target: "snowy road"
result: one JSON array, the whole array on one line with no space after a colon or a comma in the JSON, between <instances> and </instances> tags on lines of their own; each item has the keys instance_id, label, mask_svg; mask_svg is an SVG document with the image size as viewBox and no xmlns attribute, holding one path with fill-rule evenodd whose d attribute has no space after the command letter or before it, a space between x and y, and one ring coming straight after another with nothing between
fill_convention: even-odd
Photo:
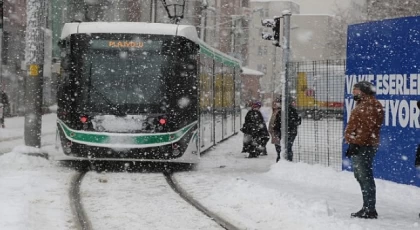
<instances>
[{"instance_id":1,"label":"snowy road","mask_svg":"<svg viewBox=\"0 0 420 230\"><path fill-rule=\"evenodd\" d=\"M420 188L376 179L378 220L350 219L350 213L360 209L362 202L360 188L351 172L338 172L333 169L320 166L281 161L276 165L273 145L268 145L268 156L255 159L246 159L244 154L240 153L243 135L239 134L209 151L204 155L194 171L177 173L174 178L191 196L211 211L222 216L236 226L244 229L285 230L305 229L318 230L332 229L355 230L405 230L420 229ZM148 173L115 173L105 174L90 172L82 185L82 195L85 199L87 212L91 216L94 229L108 230L121 229L221 229L218 225L207 219L172 192L160 174ZM29 147L8 145L0 142L1 148L12 148L12 152L0 156L0 229L15 230L70 230L75 229L69 203L69 182L74 174L73 170L59 165L55 162L22 154ZM23 133L23 119L15 118L12 125L7 119L7 127L15 126L20 128L1 130L0 137L8 137ZM55 130L55 120L49 120L45 125L50 127L50 131Z\"/></svg>"},{"instance_id":2,"label":"snowy road","mask_svg":"<svg viewBox=\"0 0 420 230\"><path fill-rule=\"evenodd\" d=\"M216 223L190 205L172 190L161 173L103 173L89 172L85 177L81 189L82 201L92 224L92 229L190 229L223 229Z\"/></svg>"}]
</instances>

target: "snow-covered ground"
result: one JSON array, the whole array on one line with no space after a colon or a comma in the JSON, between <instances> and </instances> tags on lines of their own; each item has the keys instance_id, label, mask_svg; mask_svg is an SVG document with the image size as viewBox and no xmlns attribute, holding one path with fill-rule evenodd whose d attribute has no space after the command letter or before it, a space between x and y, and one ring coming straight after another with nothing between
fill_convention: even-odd
<instances>
[{"instance_id":1,"label":"snow-covered ground","mask_svg":"<svg viewBox=\"0 0 420 230\"><path fill-rule=\"evenodd\" d=\"M240 134L224 142L202 156L202 160L194 171L177 173L175 178L195 199L212 211L232 221L233 224L244 229L342 229L357 230L361 229L380 230L420 229L420 188L377 179L377 208L380 219L372 220L350 219L350 213L361 209L362 199L360 189L351 172L338 172L334 169L321 166L281 161L276 164L274 147L268 144L269 155L255 159L248 159L241 153L242 135ZM94 229L220 229L218 226L202 218L167 188L158 173L104 173L89 172L82 186L82 197ZM73 171L48 160L23 154L28 148L14 142L0 142L1 149L14 149L0 156L0 229L13 230L57 230L75 229L70 210L68 190ZM23 136L23 118L6 119L6 129L0 129L0 139ZM43 133L53 133L55 126L54 115L45 115L43 121ZM50 135L42 143L54 143L54 136ZM171 202L159 202L160 198L174 200Z\"/></svg>"}]
</instances>

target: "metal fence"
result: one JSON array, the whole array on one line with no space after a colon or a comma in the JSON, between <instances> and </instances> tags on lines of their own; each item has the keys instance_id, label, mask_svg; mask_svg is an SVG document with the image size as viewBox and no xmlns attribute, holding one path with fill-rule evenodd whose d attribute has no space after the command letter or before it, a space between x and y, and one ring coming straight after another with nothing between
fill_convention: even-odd
<instances>
[{"instance_id":1,"label":"metal fence","mask_svg":"<svg viewBox=\"0 0 420 230\"><path fill-rule=\"evenodd\" d=\"M343 123L344 101L345 73L345 60L327 60L323 61L299 62L293 62L289 63L288 80L292 100L303 119L301 124L298 129L298 135L295 140L293 148L294 156L294 161L299 161L311 164L318 164L335 168L341 171L342 163Z\"/></svg>"}]
</instances>

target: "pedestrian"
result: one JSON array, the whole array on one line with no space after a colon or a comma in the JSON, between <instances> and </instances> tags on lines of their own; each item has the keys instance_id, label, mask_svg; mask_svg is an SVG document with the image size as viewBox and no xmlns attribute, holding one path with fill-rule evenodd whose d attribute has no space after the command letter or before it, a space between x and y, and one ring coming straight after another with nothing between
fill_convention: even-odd
<instances>
[{"instance_id":1,"label":"pedestrian","mask_svg":"<svg viewBox=\"0 0 420 230\"><path fill-rule=\"evenodd\" d=\"M298 132L298 127L301 123L301 118L298 113L296 109L292 104L293 103L288 103L287 130L287 136L288 134L287 143L287 149L286 160L293 161L293 153L292 148L296 137ZM277 105L278 109L275 118L273 128L273 135L276 136L279 141L275 145L277 156L276 162L278 162L281 158L280 154L281 150L280 142L281 136L282 117L281 116L281 99L278 99Z\"/></svg>"},{"instance_id":2,"label":"pedestrian","mask_svg":"<svg viewBox=\"0 0 420 230\"><path fill-rule=\"evenodd\" d=\"M353 88L353 97L356 103L355 107L352 111L345 131L345 140L349 145L346 155L352 160L354 175L361 188L363 199L363 206L361 210L355 213L351 213L351 217L373 219L377 219L378 215L376 208L376 187L373 172L373 161L379 145L380 139L379 134L384 118L384 112L383 107L379 101L375 98L375 88L369 81L362 81L355 84Z\"/></svg>"},{"instance_id":3,"label":"pedestrian","mask_svg":"<svg viewBox=\"0 0 420 230\"><path fill-rule=\"evenodd\" d=\"M241 130L244 134L244 139L243 148L242 152L246 152L249 153L248 158L256 158L264 152L265 146L269 139L269 134L263 117L260 111L261 106L261 102L254 102L251 109L246 115L244 124Z\"/></svg>"},{"instance_id":4,"label":"pedestrian","mask_svg":"<svg viewBox=\"0 0 420 230\"><path fill-rule=\"evenodd\" d=\"M5 116L9 114L9 102L7 94L2 90L3 91L0 91L1 100L0 102L2 105L2 112L0 114L0 124L2 128L5 128L5 122L4 120Z\"/></svg>"},{"instance_id":5,"label":"pedestrian","mask_svg":"<svg viewBox=\"0 0 420 230\"><path fill-rule=\"evenodd\" d=\"M281 108L281 100L278 98L276 98L272 103L272 114L269 123L268 129L271 139L271 143L274 144L276 152L277 152L277 156L280 156L281 147L280 145L280 141L281 133L277 130L274 129L274 127L277 115Z\"/></svg>"}]
</instances>

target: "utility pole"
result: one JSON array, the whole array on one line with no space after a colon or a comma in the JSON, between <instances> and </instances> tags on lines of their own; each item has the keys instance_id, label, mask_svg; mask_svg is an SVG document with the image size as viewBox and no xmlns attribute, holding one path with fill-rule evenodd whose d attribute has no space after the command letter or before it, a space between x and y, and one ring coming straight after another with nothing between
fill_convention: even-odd
<instances>
[{"instance_id":1,"label":"utility pole","mask_svg":"<svg viewBox=\"0 0 420 230\"><path fill-rule=\"evenodd\" d=\"M0 12L1 15L0 20L0 93L4 88L2 69L3 69L2 62L2 53L3 49L2 45L3 37L3 0L0 0L1 7ZM4 121L6 105L2 104L2 101L0 101L0 128L5 128L5 121Z\"/></svg>"},{"instance_id":2,"label":"utility pole","mask_svg":"<svg viewBox=\"0 0 420 230\"><path fill-rule=\"evenodd\" d=\"M282 12L283 14L283 47L282 45L283 50L282 65L284 71L281 75L282 89L282 126L281 124L282 134L281 145L286 157L288 153L288 144L289 146L288 139L289 135L288 134L288 113L290 101L289 78L289 69L290 47L290 28L291 11L286 10Z\"/></svg>"},{"instance_id":3,"label":"utility pole","mask_svg":"<svg viewBox=\"0 0 420 230\"><path fill-rule=\"evenodd\" d=\"M2 55L3 47L3 2L5 1L1 0L0 1L0 35L0 79L1 89L3 89L3 76L2 72L3 66L3 59Z\"/></svg>"},{"instance_id":4,"label":"utility pole","mask_svg":"<svg viewBox=\"0 0 420 230\"><path fill-rule=\"evenodd\" d=\"M150 5L151 3L150 12L150 21L151 23L155 23L157 18L157 0L151 0Z\"/></svg>"},{"instance_id":5,"label":"utility pole","mask_svg":"<svg viewBox=\"0 0 420 230\"><path fill-rule=\"evenodd\" d=\"M204 41L205 41L205 34L206 20L207 14L206 9L207 11L208 4L207 0L202 0L201 11L200 29L200 39Z\"/></svg>"},{"instance_id":6,"label":"utility pole","mask_svg":"<svg viewBox=\"0 0 420 230\"><path fill-rule=\"evenodd\" d=\"M231 56L234 57L235 57L235 41L236 25L236 15L231 15L231 21L232 19L231 28Z\"/></svg>"},{"instance_id":7,"label":"utility pole","mask_svg":"<svg viewBox=\"0 0 420 230\"><path fill-rule=\"evenodd\" d=\"M274 34L268 33L263 33L262 38L266 40L271 40L274 46L282 48L283 52L282 59L282 70L280 82L281 92L282 97L281 114L281 140L282 152L287 156L288 148L288 111L288 107L290 103L290 98L288 86L289 67L290 45L290 25L291 13L288 9L282 12L282 17L277 16L272 19L263 19L261 22L263 26L267 27L272 28ZM282 40L280 34L280 23L282 18L283 20L283 35ZM273 96L275 91L273 90Z\"/></svg>"},{"instance_id":8,"label":"utility pole","mask_svg":"<svg viewBox=\"0 0 420 230\"><path fill-rule=\"evenodd\" d=\"M43 83L44 48L44 34L47 24L48 0L27 0L26 10L27 16L25 59L27 74L25 81L25 116L24 135L25 145L41 148L41 144L42 107L43 97L42 87Z\"/></svg>"},{"instance_id":9,"label":"utility pole","mask_svg":"<svg viewBox=\"0 0 420 230\"><path fill-rule=\"evenodd\" d=\"M236 40L236 36L239 32L238 33L238 29L242 27L242 25L241 21L243 17L243 15L231 15L232 22L231 25L231 51L230 51L232 56L239 59L243 59L240 57L239 56L241 55L236 55L236 45L237 47ZM238 21L239 23L236 22Z\"/></svg>"}]
</instances>

